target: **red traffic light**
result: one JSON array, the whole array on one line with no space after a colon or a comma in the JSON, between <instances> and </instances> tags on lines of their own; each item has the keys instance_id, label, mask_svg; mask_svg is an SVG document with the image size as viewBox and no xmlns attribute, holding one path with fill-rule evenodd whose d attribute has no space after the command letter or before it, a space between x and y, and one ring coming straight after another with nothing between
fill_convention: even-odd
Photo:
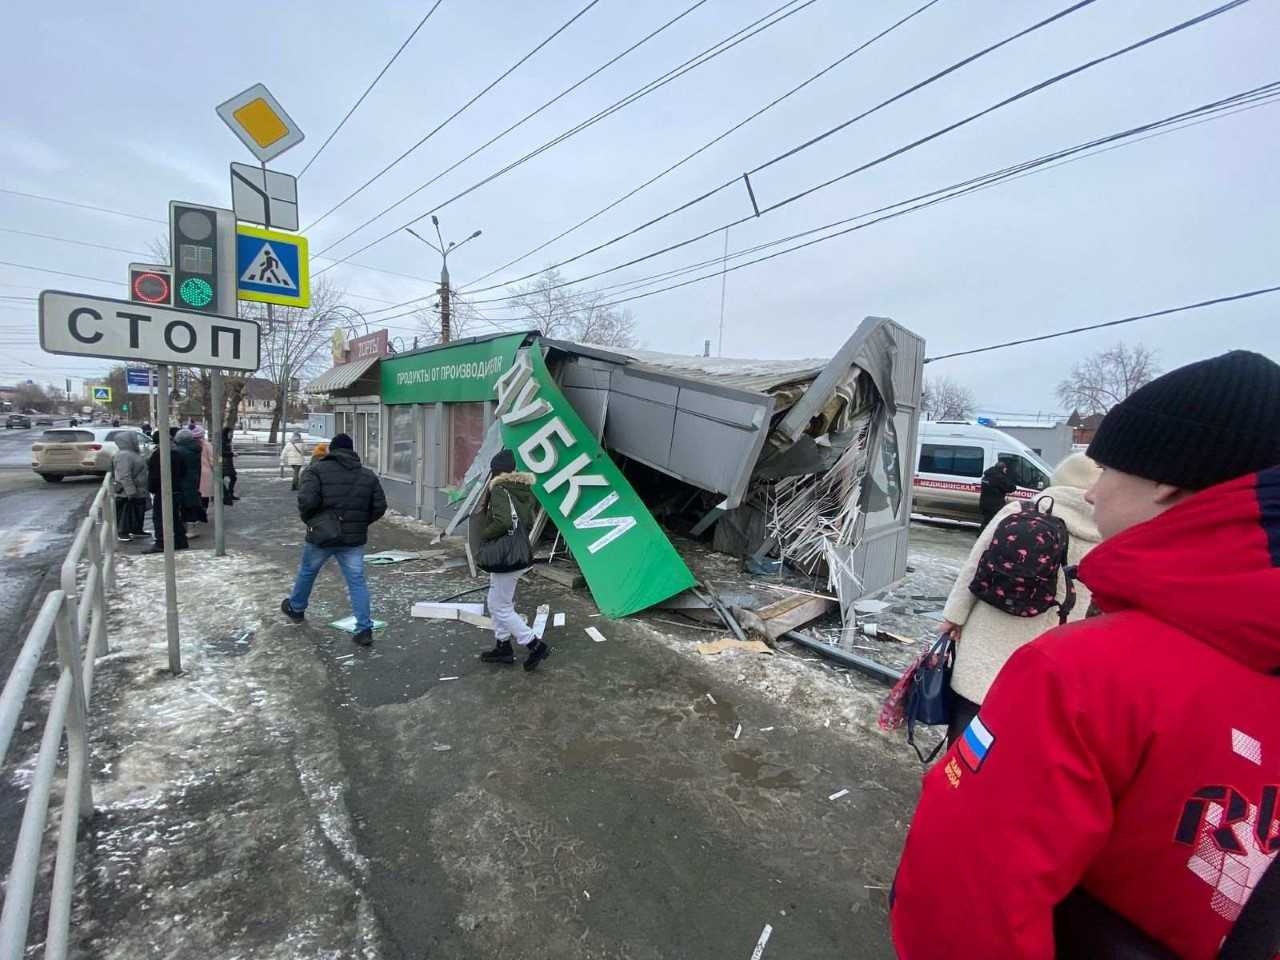
<instances>
[{"instance_id":1,"label":"red traffic light","mask_svg":"<svg viewBox=\"0 0 1280 960\"><path fill-rule=\"evenodd\" d=\"M131 288L134 299L141 302L156 304L169 304L171 300L171 285L169 277L164 274L150 271L140 271L134 273L131 279Z\"/></svg>"}]
</instances>

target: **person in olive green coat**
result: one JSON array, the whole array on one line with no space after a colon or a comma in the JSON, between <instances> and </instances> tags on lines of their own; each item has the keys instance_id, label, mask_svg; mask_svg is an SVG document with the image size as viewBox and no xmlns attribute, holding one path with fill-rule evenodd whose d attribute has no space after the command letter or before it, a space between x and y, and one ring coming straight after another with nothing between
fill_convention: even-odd
<instances>
[{"instance_id":1,"label":"person in olive green coat","mask_svg":"<svg viewBox=\"0 0 1280 960\"><path fill-rule=\"evenodd\" d=\"M489 542L506 535L516 522L527 533L531 530L537 505L533 490L535 478L531 473L517 472L514 454L505 448L491 459L492 476L479 519L481 540ZM491 572L487 606L494 625L495 647L480 656L484 662L510 664L515 662L512 640L529 651L523 667L531 672L549 655L550 647L532 631L524 619L515 611L514 598L519 579L525 570L509 572Z\"/></svg>"}]
</instances>

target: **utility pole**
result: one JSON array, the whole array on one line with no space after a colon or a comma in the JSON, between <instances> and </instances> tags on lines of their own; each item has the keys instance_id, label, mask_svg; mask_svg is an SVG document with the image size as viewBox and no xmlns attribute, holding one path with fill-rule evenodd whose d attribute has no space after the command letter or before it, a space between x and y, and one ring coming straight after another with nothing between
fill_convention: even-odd
<instances>
[{"instance_id":1,"label":"utility pole","mask_svg":"<svg viewBox=\"0 0 1280 960\"><path fill-rule=\"evenodd\" d=\"M447 244L443 241L437 216L432 215L432 222L436 230L439 246L430 242L410 227L405 227L406 231L437 252L442 258L439 292L441 315L441 343L448 343L451 339L451 316L450 283L447 265L447 257L449 253L481 235L482 231L478 229L460 243L451 242Z\"/></svg>"}]
</instances>

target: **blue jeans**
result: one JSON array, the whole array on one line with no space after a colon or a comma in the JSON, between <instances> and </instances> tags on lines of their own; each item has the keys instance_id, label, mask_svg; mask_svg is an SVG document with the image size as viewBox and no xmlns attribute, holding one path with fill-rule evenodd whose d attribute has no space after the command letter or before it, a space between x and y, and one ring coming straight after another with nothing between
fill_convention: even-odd
<instances>
[{"instance_id":1,"label":"blue jeans","mask_svg":"<svg viewBox=\"0 0 1280 960\"><path fill-rule=\"evenodd\" d=\"M332 557L336 559L346 582L357 631L373 628L370 606L370 599L364 572L364 550L362 546L327 548L304 543L301 561L289 602L291 608L300 613L305 611L316 577L326 562Z\"/></svg>"}]
</instances>

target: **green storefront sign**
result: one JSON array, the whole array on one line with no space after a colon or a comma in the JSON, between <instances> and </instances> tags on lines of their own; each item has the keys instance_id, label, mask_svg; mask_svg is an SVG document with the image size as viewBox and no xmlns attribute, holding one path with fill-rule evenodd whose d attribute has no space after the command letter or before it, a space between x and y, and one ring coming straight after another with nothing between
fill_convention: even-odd
<instances>
[{"instance_id":1,"label":"green storefront sign","mask_svg":"<svg viewBox=\"0 0 1280 960\"><path fill-rule=\"evenodd\" d=\"M599 609L609 617L622 617L658 603L694 585L696 580L640 499L550 377L539 349L522 349L496 385L503 443L514 452L520 468L536 475L535 494L565 538L587 581Z\"/></svg>"},{"instance_id":2,"label":"green storefront sign","mask_svg":"<svg viewBox=\"0 0 1280 960\"><path fill-rule=\"evenodd\" d=\"M484 341L462 344L403 357L384 358L380 364L382 401L387 404L484 401L492 399L497 381L511 366L516 352L525 339L524 333Z\"/></svg>"}]
</instances>

